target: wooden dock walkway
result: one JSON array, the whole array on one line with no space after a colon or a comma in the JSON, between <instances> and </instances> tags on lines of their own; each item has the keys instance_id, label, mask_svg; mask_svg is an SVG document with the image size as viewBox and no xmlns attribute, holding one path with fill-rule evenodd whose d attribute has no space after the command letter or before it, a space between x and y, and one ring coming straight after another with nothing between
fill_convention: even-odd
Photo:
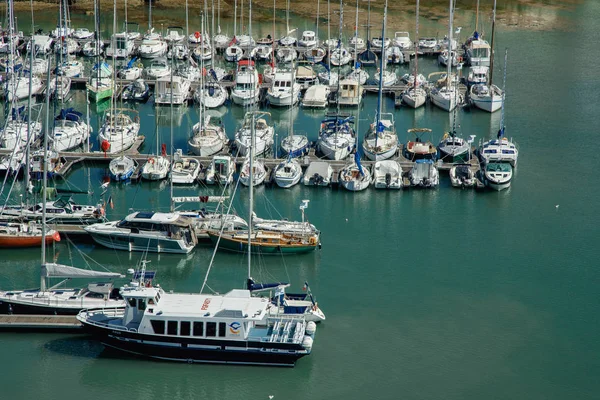
<instances>
[{"instance_id":1,"label":"wooden dock walkway","mask_svg":"<svg viewBox=\"0 0 600 400\"><path fill-rule=\"evenodd\" d=\"M0 315L0 331L20 331L67 332L72 332L83 333L83 327L75 316L51 315Z\"/></svg>"}]
</instances>

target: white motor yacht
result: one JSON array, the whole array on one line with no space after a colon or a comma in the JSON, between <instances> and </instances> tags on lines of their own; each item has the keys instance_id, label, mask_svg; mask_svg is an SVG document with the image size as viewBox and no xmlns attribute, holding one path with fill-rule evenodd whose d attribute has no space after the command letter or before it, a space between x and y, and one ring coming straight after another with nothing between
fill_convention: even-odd
<instances>
[{"instance_id":1,"label":"white motor yacht","mask_svg":"<svg viewBox=\"0 0 600 400\"><path fill-rule=\"evenodd\" d=\"M277 185L282 188L289 188L299 183L303 175L301 166L297 160L293 158L288 158L281 162L275 167L274 172L274 179Z\"/></svg>"},{"instance_id":2,"label":"white motor yacht","mask_svg":"<svg viewBox=\"0 0 600 400\"><path fill-rule=\"evenodd\" d=\"M146 77L146 79L151 80L156 80L159 78L170 76L171 72L170 62L164 58L160 58L162 59L157 59L152 62L149 67L144 70Z\"/></svg>"},{"instance_id":3,"label":"white motor yacht","mask_svg":"<svg viewBox=\"0 0 600 400\"><path fill-rule=\"evenodd\" d=\"M235 85L231 92L231 98L235 104L242 106L246 106L254 104L258 102L260 95L260 87L258 71L256 70L254 61L248 60L241 60L238 64L235 81Z\"/></svg>"},{"instance_id":4,"label":"white motor yacht","mask_svg":"<svg viewBox=\"0 0 600 400\"><path fill-rule=\"evenodd\" d=\"M135 44L134 40L130 38L126 32L120 32L122 33L117 33L112 36L108 46L105 51L106 57L109 58L115 57L116 58L128 58L133 55L135 48Z\"/></svg>"},{"instance_id":5,"label":"white motor yacht","mask_svg":"<svg viewBox=\"0 0 600 400\"><path fill-rule=\"evenodd\" d=\"M413 45L412 41L411 41L409 32L408 32L398 31L400 32L395 32L394 37L392 41L393 46L398 46L400 49L404 51L412 49Z\"/></svg>"},{"instance_id":6,"label":"white motor yacht","mask_svg":"<svg viewBox=\"0 0 600 400\"><path fill-rule=\"evenodd\" d=\"M267 99L272 106L291 106L296 104L299 100L301 93L301 86L295 81L293 71L285 69L278 69L274 76L272 85L267 92Z\"/></svg>"},{"instance_id":7,"label":"white motor yacht","mask_svg":"<svg viewBox=\"0 0 600 400\"><path fill-rule=\"evenodd\" d=\"M197 243L197 240L191 219L176 213L142 212L135 212L118 221L94 224L84 228L92 237L96 243L109 248L119 250L165 253L181 253L186 254L192 251Z\"/></svg>"},{"instance_id":8,"label":"white motor yacht","mask_svg":"<svg viewBox=\"0 0 600 400\"><path fill-rule=\"evenodd\" d=\"M200 171L201 165L199 161L194 158L188 157L183 157L182 149L177 149L174 158L171 174L171 179L174 184L192 184L196 182Z\"/></svg>"},{"instance_id":9,"label":"white motor yacht","mask_svg":"<svg viewBox=\"0 0 600 400\"><path fill-rule=\"evenodd\" d=\"M329 162L323 161L312 161L309 165L305 172L303 182L305 186L328 186L331 182L332 177L333 173L333 169Z\"/></svg>"},{"instance_id":10,"label":"white motor yacht","mask_svg":"<svg viewBox=\"0 0 600 400\"><path fill-rule=\"evenodd\" d=\"M439 173L435 165L431 159L418 159L414 164L408 175L412 187L413 186L427 188L437 187L439 183Z\"/></svg>"},{"instance_id":11,"label":"white motor yacht","mask_svg":"<svg viewBox=\"0 0 600 400\"><path fill-rule=\"evenodd\" d=\"M155 33L153 27L143 38L138 50L140 58L152 59L166 56L168 49L168 45L166 41L162 40L160 34Z\"/></svg>"},{"instance_id":12,"label":"white motor yacht","mask_svg":"<svg viewBox=\"0 0 600 400\"><path fill-rule=\"evenodd\" d=\"M331 90L329 85L318 84L309 87L306 91L302 99L302 106L305 108L323 108L327 107Z\"/></svg>"},{"instance_id":13,"label":"white motor yacht","mask_svg":"<svg viewBox=\"0 0 600 400\"><path fill-rule=\"evenodd\" d=\"M186 78L179 76L165 76L157 79L156 83L154 96L156 105L182 105L187 102L191 86L191 82Z\"/></svg>"},{"instance_id":14,"label":"white motor yacht","mask_svg":"<svg viewBox=\"0 0 600 400\"><path fill-rule=\"evenodd\" d=\"M469 98L472 104L482 110L492 113L498 110L502 107L503 97L503 91L497 86L493 84L489 85L485 84L477 84L470 87Z\"/></svg>"},{"instance_id":15,"label":"white motor yacht","mask_svg":"<svg viewBox=\"0 0 600 400\"><path fill-rule=\"evenodd\" d=\"M233 182L233 177L236 170L236 166L235 162L232 157L224 155L213 156L211 163L206 172L206 184L219 184L221 185L230 184Z\"/></svg>"},{"instance_id":16,"label":"white motor yacht","mask_svg":"<svg viewBox=\"0 0 600 400\"><path fill-rule=\"evenodd\" d=\"M490 162L485 165L484 171L485 185L489 187L494 190L499 191L509 188L512 180L513 172L513 168L509 162Z\"/></svg>"}]
</instances>

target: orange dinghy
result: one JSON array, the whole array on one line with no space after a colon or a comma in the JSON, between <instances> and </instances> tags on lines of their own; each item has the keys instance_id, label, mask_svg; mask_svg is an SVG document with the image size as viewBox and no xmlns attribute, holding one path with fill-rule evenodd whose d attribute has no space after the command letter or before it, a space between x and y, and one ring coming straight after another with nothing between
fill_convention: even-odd
<instances>
[{"instance_id":1,"label":"orange dinghy","mask_svg":"<svg viewBox=\"0 0 600 400\"><path fill-rule=\"evenodd\" d=\"M0 248L13 248L36 247L41 246L42 240L42 231L40 227L34 224L14 223L5 223L0 225ZM60 241L60 236L58 232L54 230L48 229L45 236L45 243L49 244L55 241Z\"/></svg>"}]
</instances>

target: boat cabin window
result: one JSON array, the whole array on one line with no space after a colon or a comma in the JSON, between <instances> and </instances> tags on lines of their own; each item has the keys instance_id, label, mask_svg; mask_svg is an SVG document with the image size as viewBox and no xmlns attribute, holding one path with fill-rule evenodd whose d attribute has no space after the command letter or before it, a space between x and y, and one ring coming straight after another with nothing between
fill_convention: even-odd
<instances>
[{"instance_id":1,"label":"boat cabin window","mask_svg":"<svg viewBox=\"0 0 600 400\"><path fill-rule=\"evenodd\" d=\"M193 323L193 336L203 336L204 333L203 322L200 322L196 321L194 322Z\"/></svg>"},{"instance_id":2,"label":"boat cabin window","mask_svg":"<svg viewBox=\"0 0 600 400\"><path fill-rule=\"evenodd\" d=\"M183 336L190 336L191 330L191 325L190 321L181 321L180 324L180 335Z\"/></svg>"},{"instance_id":3,"label":"boat cabin window","mask_svg":"<svg viewBox=\"0 0 600 400\"><path fill-rule=\"evenodd\" d=\"M102 299L104 298L104 295L100 293L90 292L84 296L87 298Z\"/></svg>"},{"instance_id":4,"label":"boat cabin window","mask_svg":"<svg viewBox=\"0 0 600 400\"><path fill-rule=\"evenodd\" d=\"M221 337L225 337L226 335L226 323L224 322L220 322L219 325L219 329L218 336Z\"/></svg>"},{"instance_id":5,"label":"boat cabin window","mask_svg":"<svg viewBox=\"0 0 600 400\"><path fill-rule=\"evenodd\" d=\"M136 299L134 298L128 298L128 302L131 308L132 307L136 307L137 303Z\"/></svg>"},{"instance_id":6,"label":"boat cabin window","mask_svg":"<svg viewBox=\"0 0 600 400\"><path fill-rule=\"evenodd\" d=\"M156 334L164 335L165 331L165 321L161 320L152 320L150 321L154 332Z\"/></svg>"},{"instance_id":7,"label":"boat cabin window","mask_svg":"<svg viewBox=\"0 0 600 400\"><path fill-rule=\"evenodd\" d=\"M178 321L168 321L167 328L167 334L170 335L177 335L178 329Z\"/></svg>"},{"instance_id":8,"label":"boat cabin window","mask_svg":"<svg viewBox=\"0 0 600 400\"><path fill-rule=\"evenodd\" d=\"M206 327L206 336L209 337L216 337L217 332L216 331L216 322L207 322Z\"/></svg>"},{"instance_id":9,"label":"boat cabin window","mask_svg":"<svg viewBox=\"0 0 600 400\"><path fill-rule=\"evenodd\" d=\"M145 299L138 299L138 301L137 305L139 310L145 310L146 306L146 304Z\"/></svg>"}]
</instances>

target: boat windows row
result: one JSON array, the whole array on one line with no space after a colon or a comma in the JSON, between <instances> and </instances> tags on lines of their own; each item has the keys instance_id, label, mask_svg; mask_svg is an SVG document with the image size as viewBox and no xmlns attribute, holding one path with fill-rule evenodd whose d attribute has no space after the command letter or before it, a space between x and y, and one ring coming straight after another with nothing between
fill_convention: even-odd
<instances>
[{"instance_id":1,"label":"boat windows row","mask_svg":"<svg viewBox=\"0 0 600 400\"><path fill-rule=\"evenodd\" d=\"M161 335L185 336L204 337L226 337L226 322L216 322L182 321L150 320L154 333Z\"/></svg>"}]
</instances>

